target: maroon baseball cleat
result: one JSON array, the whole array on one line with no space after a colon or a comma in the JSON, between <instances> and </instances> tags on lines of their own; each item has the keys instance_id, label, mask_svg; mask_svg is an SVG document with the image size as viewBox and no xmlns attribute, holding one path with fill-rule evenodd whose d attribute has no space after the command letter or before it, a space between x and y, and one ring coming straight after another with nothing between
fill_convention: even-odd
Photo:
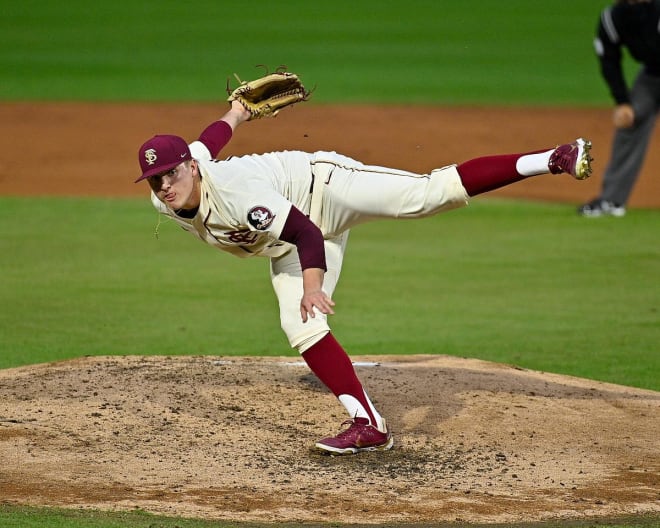
<instances>
[{"instance_id":1,"label":"maroon baseball cleat","mask_svg":"<svg viewBox=\"0 0 660 528\"><path fill-rule=\"evenodd\" d=\"M393 444L393 437L385 424L386 432L381 432L377 428L370 424L369 420L365 418L354 418L356 419L344 421L341 426L350 425L336 436L322 439L315 444L315 448L337 455L354 454L363 451L388 450L392 448Z\"/></svg>"},{"instance_id":2,"label":"maroon baseball cleat","mask_svg":"<svg viewBox=\"0 0 660 528\"><path fill-rule=\"evenodd\" d=\"M551 155L548 165L550 172L554 174L567 173L571 175L576 179L581 180L588 178L592 173L591 163L592 159L589 154L591 147L591 142L583 138L579 138L573 142L558 146Z\"/></svg>"}]
</instances>

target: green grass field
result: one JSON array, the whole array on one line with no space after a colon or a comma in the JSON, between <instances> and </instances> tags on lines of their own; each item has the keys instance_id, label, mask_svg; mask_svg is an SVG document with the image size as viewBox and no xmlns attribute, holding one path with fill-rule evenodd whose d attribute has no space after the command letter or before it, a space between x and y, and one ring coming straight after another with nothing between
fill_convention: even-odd
<instances>
[{"instance_id":1,"label":"green grass field","mask_svg":"<svg viewBox=\"0 0 660 528\"><path fill-rule=\"evenodd\" d=\"M59 509L47 510L32 508L22 508L18 509L4 507L0 503L0 525L4 528L324 528L340 528L337 523L314 524L277 524L259 525L252 523L223 523L191 519L185 519L151 515L140 511L118 513L92 512ZM410 528L623 528L658 528L657 520L645 515L635 519L626 518L619 522L600 521L568 522L563 521L540 523L518 524L461 524L453 523L432 525L407 525ZM350 528L388 528L388 525L378 524L365 524L361 525L350 525ZM406 525L391 525L404 528Z\"/></svg>"},{"instance_id":2,"label":"green grass field","mask_svg":"<svg viewBox=\"0 0 660 528\"><path fill-rule=\"evenodd\" d=\"M544 1L442 0L313 3L296 0L249 5L209 0L192 3L117 0L96 5L78 0L62 3L29 0L3 3L0 21L0 101L216 101L223 97L226 78L235 72L247 79L255 74L257 64L286 65L316 87L313 104L341 102L453 105L462 104L608 106L611 101L598 72L591 42L599 11L609 0ZM332 326L352 355L429 353L473 357L660 391L660 286L660 251L657 241L660 211L634 210L623 220L582 221L567 206L481 199L464 209L429 220L361 226L352 233ZM0 197L0 255L0 368L99 354L293 355L280 332L265 259L244 261L213 251L166 223L155 239L156 214L144 200L23 198ZM0 526L53 528L166 527L202 528L237 525L150 516L17 508L2 504L0 496ZM643 517L596 524L629 528L659 526L660 520ZM545 528L595 526L586 521L537 524ZM245 326L260 341L245 342ZM0 177L12 177L0 163Z\"/></svg>"},{"instance_id":3,"label":"green grass field","mask_svg":"<svg viewBox=\"0 0 660 528\"><path fill-rule=\"evenodd\" d=\"M171 0L156 2L119 0L97 3L93 8L80 0L57 4L40 0L25 0L21 2L3 2L3 15L0 19L0 100L184 100L215 101L223 95L227 77L236 72L246 79L256 74L255 65L264 64L274 68L283 63L317 87L314 102L381 102L439 104L469 103L484 104L552 104L609 105L608 94L598 74L592 40L600 8L608 4L608 0L549 0L531 3L526 0L462 0L364 1L334 0L331 5L297 0L261 3L255 9L236 2L204 0L189 5Z\"/></svg>"},{"instance_id":4,"label":"green grass field","mask_svg":"<svg viewBox=\"0 0 660 528\"><path fill-rule=\"evenodd\" d=\"M352 354L445 354L479 358L650 389L660 390L660 358L656 352L660 336L657 278L660 274L660 248L656 245L659 211L634 210L623 220L609 218L589 223L575 216L567 205L537 204L479 198L467 208L424 220L404 222L381 222L358 227L352 233L342 278L335 296L337 310L332 327ZM158 240L154 233L158 216L143 199L31 199L0 197L0 223L13 226L4 239L5 249L0 268L4 281L3 304L13 309L1 312L2 348L0 368L89 355L140 354L294 355L280 330L266 259L242 260L208 248L170 223L160 225ZM245 339L246 331L260 336L259 340Z\"/></svg>"}]
</instances>

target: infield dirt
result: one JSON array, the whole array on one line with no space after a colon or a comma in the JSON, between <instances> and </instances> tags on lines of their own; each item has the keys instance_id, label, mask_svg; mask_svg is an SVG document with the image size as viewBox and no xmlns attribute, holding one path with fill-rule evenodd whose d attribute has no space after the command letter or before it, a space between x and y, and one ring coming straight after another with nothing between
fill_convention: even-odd
<instances>
[{"instance_id":1,"label":"infield dirt","mask_svg":"<svg viewBox=\"0 0 660 528\"><path fill-rule=\"evenodd\" d=\"M156 513L230 520L370 523L463 521L485 523L660 513L660 393L527 370L465 358L425 355L422 349L419 356L353 357L370 396L389 419L396 441L393 451L346 457L327 457L310 449L316 439L334 432L345 416L337 401L296 358L150 357L97 357L0 371L0 503L114 509L140 508ZM594 142L595 175L584 183L564 177L546 177L524 181L493 194L577 204L595 195L609 150L611 129L608 110L308 106L284 111L277 119L249 123L240 130L222 155L285 149L335 150L370 163L420 171L482 155L519 152L551 146L584 134ZM191 140L222 110L212 105L25 104L0 104L0 135L5 153L0 162L0 194L35 195L146 196L146 186L131 183L137 175L136 147L155 133L176 133ZM657 133L629 206L660 208L660 152Z\"/></svg>"}]
</instances>

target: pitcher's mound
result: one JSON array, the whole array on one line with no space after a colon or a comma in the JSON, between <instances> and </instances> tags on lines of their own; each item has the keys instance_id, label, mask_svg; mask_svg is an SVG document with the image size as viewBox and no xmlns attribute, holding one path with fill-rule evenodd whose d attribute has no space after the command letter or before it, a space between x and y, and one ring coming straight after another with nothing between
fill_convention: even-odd
<instances>
[{"instance_id":1,"label":"pitcher's mound","mask_svg":"<svg viewBox=\"0 0 660 528\"><path fill-rule=\"evenodd\" d=\"M297 358L173 357L97 357L0 371L0 497L6 503L111 509L141 508L155 513L225 520L369 523L466 521L484 523L627 515L660 511L660 393L526 370L481 361L442 356L353 357L370 397L387 418L395 434L395 447L389 452L365 453L350 457L329 457L311 449L316 439L334 433L346 416L337 401Z\"/></svg>"}]
</instances>

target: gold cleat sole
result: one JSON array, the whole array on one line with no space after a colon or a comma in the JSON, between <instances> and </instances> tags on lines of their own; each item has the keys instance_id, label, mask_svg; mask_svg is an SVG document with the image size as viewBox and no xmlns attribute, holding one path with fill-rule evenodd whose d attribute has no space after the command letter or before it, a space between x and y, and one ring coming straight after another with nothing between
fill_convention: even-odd
<instances>
[{"instance_id":1,"label":"gold cleat sole","mask_svg":"<svg viewBox=\"0 0 660 528\"><path fill-rule=\"evenodd\" d=\"M594 159L590 156L590 152L592 145L591 141L584 139L580 141L582 149L582 152L577 161L575 172L575 179L582 180L589 178L592 173L591 163Z\"/></svg>"}]
</instances>

